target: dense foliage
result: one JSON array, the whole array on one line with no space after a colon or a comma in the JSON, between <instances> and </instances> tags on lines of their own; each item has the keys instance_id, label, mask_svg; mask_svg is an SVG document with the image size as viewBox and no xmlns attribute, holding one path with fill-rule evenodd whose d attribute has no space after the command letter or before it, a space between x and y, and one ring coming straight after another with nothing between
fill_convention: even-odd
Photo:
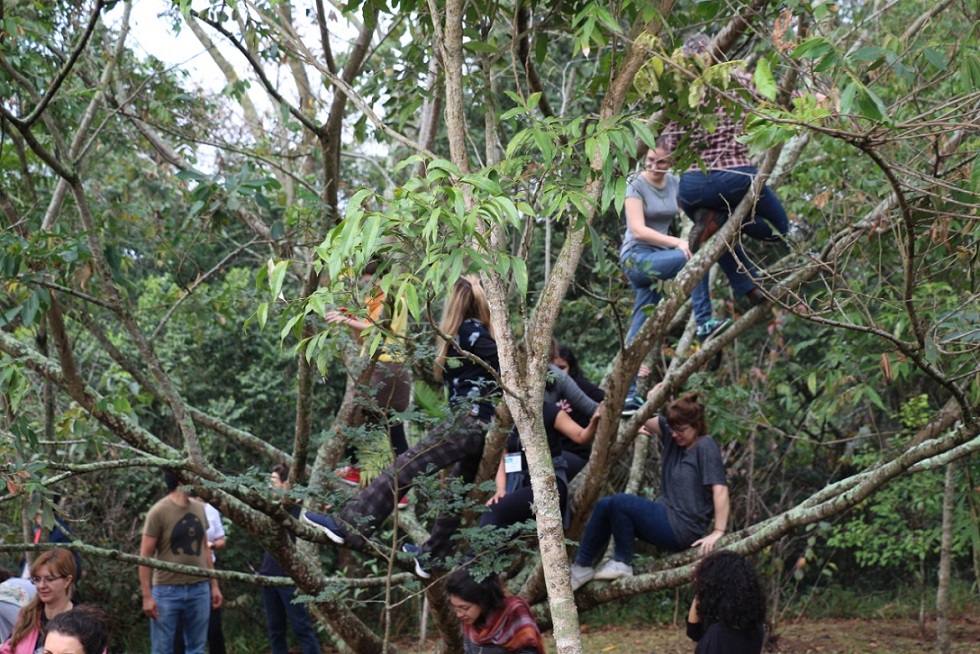
<instances>
[{"instance_id":1,"label":"dense foliage","mask_svg":"<svg viewBox=\"0 0 980 654\"><path fill-rule=\"evenodd\" d=\"M643 360L669 384L640 413L651 416L674 390L699 390L708 398L710 429L723 447L735 509L726 546L758 557L775 604L798 596L802 585L866 583L862 568L932 575L943 529L951 530L955 569L962 578L980 574L976 450L980 445L980 354L978 270L980 167L976 163L980 75L977 7L966 1L841 2L472 3L352 2L334 9L278 1L171 3L163 17L170 27L196 36L224 77L221 93L203 91L177 66L134 54L129 2L0 3L0 381L2 392L3 549L11 566L29 546L33 515L52 526L55 494L89 564L82 591L111 606L123 633L138 631L135 563L112 552L136 553L143 512L162 491L157 467L180 467L227 518L230 548L222 561L230 610L244 625L262 622L250 570L265 549L276 552L330 634L358 652L383 651L399 628L390 609L420 596L420 584L385 585L384 577L412 569L388 547L407 533L420 539L429 515L441 509L480 511L480 490L445 495L431 479L372 551L312 550L325 539L288 516L265 488L272 464L291 461L296 500L335 506L349 496L333 475L348 440L377 441L378 435L348 428L358 386L386 331L375 328L361 345L321 318L334 307L363 317L366 305L354 272L380 259L379 284L390 297L405 297L413 325L403 351L416 372L415 408L407 415L415 439L443 408L430 375L436 325L447 286L463 271L481 272L493 306L508 412L524 436L539 498L539 522L517 532L535 545L514 590L550 609L560 652L580 651L557 503L538 414L552 335L575 349L588 375L609 391L592 462L576 488L573 540L598 496L625 488L655 495L659 453L636 434L640 419L618 420L627 385ZM693 343L685 296L735 235L734 224L689 263L633 343L623 344L633 299L618 266L625 175L634 168L637 143L650 144L666 119L705 122L718 104L744 117L749 144L792 215L816 229L806 249L746 242L771 302L751 308L720 279L713 286L716 312L734 318L733 326L700 348ZM646 551L641 576L578 593L579 610L689 581L691 554L663 557ZM694 62L678 50L685 34L697 29L713 35L717 63ZM426 589L448 648L459 638L437 583ZM959 459L952 524L942 521L944 468ZM484 551L518 535L469 532L460 543ZM735 68L752 75L758 95L733 90ZM383 447L364 466L375 474L389 456ZM695 162L687 149L674 157L679 170ZM499 452L491 440L484 457L489 471Z\"/></svg>"}]
</instances>

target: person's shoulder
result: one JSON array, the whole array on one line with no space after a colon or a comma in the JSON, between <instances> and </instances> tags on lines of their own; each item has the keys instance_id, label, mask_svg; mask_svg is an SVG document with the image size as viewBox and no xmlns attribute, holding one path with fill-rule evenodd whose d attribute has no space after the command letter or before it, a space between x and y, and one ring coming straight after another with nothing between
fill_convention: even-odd
<instances>
[{"instance_id":1,"label":"person's shoulder","mask_svg":"<svg viewBox=\"0 0 980 654\"><path fill-rule=\"evenodd\" d=\"M150 508L147 513L147 517L149 518L151 514L157 514L166 509L170 503L166 495L156 501Z\"/></svg>"}]
</instances>

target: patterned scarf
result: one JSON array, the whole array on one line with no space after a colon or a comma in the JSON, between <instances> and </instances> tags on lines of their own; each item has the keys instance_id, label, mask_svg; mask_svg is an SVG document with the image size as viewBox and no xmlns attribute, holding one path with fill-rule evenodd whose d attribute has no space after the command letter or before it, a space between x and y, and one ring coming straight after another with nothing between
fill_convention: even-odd
<instances>
[{"instance_id":1,"label":"patterned scarf","mask_svg":"<svg viewBox=\"0 0 980 654\"><path fill-rule=\"evenodd\" d=\"M533 649L540 654L546 654L543 641L528 604L522 597L508 595L505 599L503 608L490 613L479 625L465 625L465 636L473 643L479 645L497 645L510 652L526 649Z\"/></svg>"}]
</instances>

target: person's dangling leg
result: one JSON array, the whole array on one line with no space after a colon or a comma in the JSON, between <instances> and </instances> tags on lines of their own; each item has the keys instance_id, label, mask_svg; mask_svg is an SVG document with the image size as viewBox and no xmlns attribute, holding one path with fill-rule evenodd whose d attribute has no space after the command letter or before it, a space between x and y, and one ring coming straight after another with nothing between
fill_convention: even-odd
<instances>
[{"instance_id":1,"label":"person's dangling leg","mask_svg":"<svg viewBox=\"0 0 980 654\"><path fill-rule=\"evenodd\" d=\"M485 424L475 419L457 429L453 436L456 446L463 454L455 464L449 476L450 480L457 479L464 484L470 484L475 480L481 462L487 427ZM440 512L433 525L429 539L420 547L420 556L428 555L429 560L447 558L452 552L452 537L459 530L460 516L457 512Z\"/></svg>"},{"instance_id":2,"label":"person's dangling leg","mask_svg":"<svg viewBox=\"0 0 980 654\"><path fill-rule=\"evenodd\" d=\"M385 519L392 513L396 500L396 486L399 494L404 494L412 487L417 476L425 472L445 469L470 454L472 447L471 442L475 434L479 434L481 445L486 432L486 425L472 416L466 415L453 417L433 428L425 438L396 459L395 463L376 478L355 500L341 511L339 518L342 524L344 538L354 544L363 544L363 539L369 538Z\"/></svg>"}]
</instances>

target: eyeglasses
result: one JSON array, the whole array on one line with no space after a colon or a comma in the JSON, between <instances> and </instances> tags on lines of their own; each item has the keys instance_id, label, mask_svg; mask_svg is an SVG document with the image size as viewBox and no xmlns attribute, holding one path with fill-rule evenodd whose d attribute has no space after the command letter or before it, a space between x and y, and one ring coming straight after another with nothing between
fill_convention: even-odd
<instances>
[{"instance_id":1,"label":"eyeglasses","mask_svg":"<svg viewBox=\"0 0 980 654\"><path fill-rule=\"evenodd\" d=\"M683 432L689 430L693 430L692 426L688 424L678 424L676 425L670 425L672 431L679 432Z\"/></svg>"},{"instance_id":2,"label":"eyeglasses","mask_svg":"<svg viewBox=\"0 0 980 654\"><path fill-rule=\"evenodd\" d=\"M64 579L66 575L60 576L53 576L41 577L35 576L30 578L31 582L36 585L43 583L48 586L57 580Z\"/></svg>"}]
</instances>

